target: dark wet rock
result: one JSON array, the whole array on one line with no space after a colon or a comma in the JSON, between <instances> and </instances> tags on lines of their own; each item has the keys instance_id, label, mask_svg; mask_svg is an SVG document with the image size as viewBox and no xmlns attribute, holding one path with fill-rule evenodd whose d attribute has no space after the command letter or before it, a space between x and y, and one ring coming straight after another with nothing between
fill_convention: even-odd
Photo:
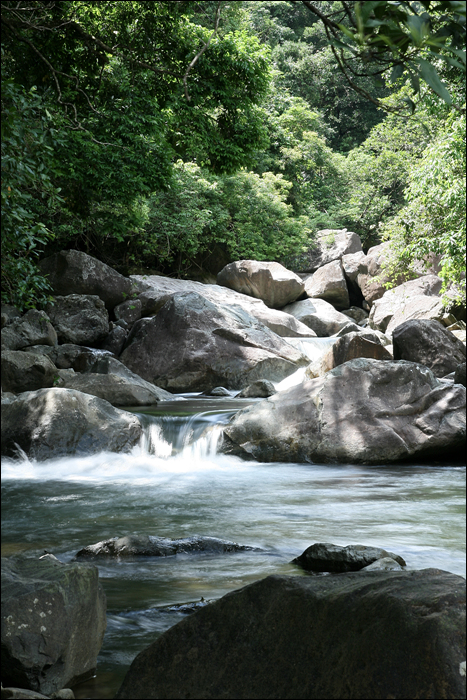
<instances>
[{"instance_id":1,"label":"dark wet rock","mask_svg":"<svg viewBox=\"0 0 467 700\"><path fill-rule=\"evenodd\" d=\"M39 268L47 277L55 294L65 296L73 294L82 295L97 295L105 304L106 308L110 310L133 295L135 288L131 280L123 276L107 265L83 252L75 250L64 250L39 262Z\"/></svg>"},{"instance_id":2,"label":"dark wet rock","mask_svg":"<svg viewBox=\"0 0 467 700\"><path fill-rule=\"evenodd\" d=\"M142 304L140 299L136 298L125 301L115 307L113 311L117 321L120 320L125 321L130 328L135 322L141 318L141 314Z\"/></svg>"},{"instance_id":3,"label":"dark wet rock","mask_svg":"<svg viewBox=\"0 0 467 700\"><path fill-rule=\"evenodd\" d=\"M21 316L20 312L15 306L7 304L1 304L1 327L2 329Z\"/></svg>"},{"instance_id":4,"label":"dark wet rock","mask_svg":"<svg viewBox=\"0 0 467 700\"><path fill-rule=\"evenodd\" d=\"M444 454L458 457L464 448L465 434L465 388L458 384L450 385L437 379L429 369L419 364L401 360L397 362L358 358L338 366L321 377L304 382L238 412L224 429L223 451L262 461L364 463L369 464L393 462L414 457L428 459Z\"/></svg>"},{"instance_id":5,"label":"dark wet rock","mask_svg":"<svg viewBox=\"0 0 467 700\"><path fill-rule=\"evenodd\" d=\"M234 290L245 295L260 299L269 307L279 309L294 301L303 294L305 287L304 283L297 275L276 262L269 262L250 260L241 260L230 263L217 274L217 284Z\"/></svg>"},{"instance_id":6,"label":"dark wet rock","mask_svg":"<svg viewBox=\"0 0 467 700\"><path fill-rule=\"evenodd\" d=\"M29 346L26 351L37 354L46 355L54 364L59 369L73 369L76 371L90 371L90 367L92 367L98 358L109 356L112 354L102 350L74 344L64 344L54 348L42 345Z\"/></svg>"},{"instance_id":7,"label":"dark wet rock","mask_svg":"<svg viewBox=\"0 0 467 700\"><path fill-rule=\"evenodd\" d=\"M42 355L21 351L14 351L4 350L1 355L1 378L2 388L6 391L17 393L27 391L33 391L41 388L52 387L58 376L56 367L46 355Z\"/></svg>"},{"instance_id":8,"label":"dark wet rock","mask_svg":"<svg viewBox=\"0 0 467 700\"><path fill-rule=\"evenodd\" d=\"M466 366L465 361L457 366L454 375L454 383L464 385L462 386L466 387Z\"/></svg>"},{"instance_id":9,"label":"dark wet rock","mask_svg":"<svg viewBox=\"0 0 467 700\"><path fill-rule=\"evenodd\" d=\"M354 571L358 571L380 559L388 557L394 560L401 566L406 566L406 563L402 557L377 547L360 545L349 545L344 547L328 543L315 543L309 547L298 557L291 562L297 564L307 571L340 573Z\"/></svg>"},{"instance_id":10,"label":"dark wet rock","mask_svg":"<svg viewBox=\"0 0 467 700\"><path fill-rule=\"evenodd\" d=\"M138 321L134 325L120 359L123 363L138 375L164 389L176 392L203 391L219 386L224 386L229 389L240 389L259 378L279 381L293 373L297 368L308 363L302 354L243 309L239 307L224 307L209 301L201 295L192 292L172 296L155 317Z\"/></svg>"},{"instance_id":11,"label":"dark wet rock","mask_svg":"<svg viewBox=\"0 0 467 700\"><path fill-rule=\"evenodd\" d=\"M357 306L352 306L347 309L343 310L340 312L347 316L354 322L360 326L367 321L368 317L368 312L361 308Z\"/></svg>"},{"instance_id":12,"label":"dark wet rock","mask_svg":"<svg viewBox=\"0 0 467 700\"><path fill-rule=\"evenodd\" d=\"M52 324L48 315L43 311L32 309L19 318L14 318L6 327L2 328L1 335L1 339L2 349L19 350L31 345L39 344L49 346L57 346L57 334Z\"/></svg>"},{"instance_id":13,"label":"dark wet rock","mask_svg":"<svg viewBox=\"0 0 467 700\"><path fill-rule=\"evenodd\" d=\"M1 454L15 457L18 446L30 458L41 460L68 455L86 455L104 451L127 452L140 440L142 433L141 423L135 415L115 408L106 401L78 391L62 388L52 388L21 393L14 401L2 403Z\"/></svg>"},{"instance_id":14,"label":"dark wet rock","mask_svg":"<svg viewBox=\"0 0 467 700\"><path fill-rule=\"evenodd\" d=\"M430 319L412 319L401 324L393 329L393 337L394 359L397 360L401 359L419 363L429 367L437 377L443 377L451 372L455 371L458 365L465 362L466 354L466 346L438 321Z\"/></svg>"},{"instance_id":15,"label":"dark wet rock","mask_svg":"<svg viewBox=\"0 0 467 700\"><path fill-rule=\"evenodd\" d=\"M128 335L129 331L123 327L117 324L110 324L110 330L103 340L100 344L101 349L106 350L117 356L122 352Z\"/></svg>"},{"instance_id":16,"label":"dark wet rock","mask_svg":"<svg viewBox=\"0 0 467 700\"><path fill-rule=\"evenodd\" d=\"M380 343L377 337L375 343L360 332L351 332L344 335L338 339L320 360L311 364L307 367L305 375L307 379L312 379L319 376L323 376L325 373L346 362L356 358L370 358L380 360L393 360L392 356L384 346Z\"/></svg>"},{"instance_id":17,"label":"dark wet rock","mask_svg":"<svg viewBox=\"0 0 467 700\"><path fill-rule=\"evenodd\" d=\"M163 634L135 658L116 696L120 699L185 698L237 699L356 698L465 698L465 675L462 671L465 660L465 579L434 568L420 571L361 571L328 576L272 576L233 592L183 620Z\"/></svg>"},{"instance_id":18,"label":"dark wet rock","mask_svg":"<svg viewBox=\"0 0 467 700\"><path fill-rule=\"evenodd\" d=\"M364 567L363 571L397 571L402 569L401 565L392 557L383 557Z\"/></svg>"},{"instance_id":19,"label":"dark wet rock","mask_svg":"<svg viewBox=\"0 0 467 700\"><path fill-rule=\"evenodd\" d=\"M238 398L266 398L276 393L276 389L273 383L269 381L265 380L258 380L250 385L244 389L238 394Z\"/></svg>"},{"instance_id":20,"label":"dark wet rock","mask_svg":"<svg viewBox=\"0 0 467 700\"><path fill-rule=\"evenodd\" d=\"M202 552L225 553L244 551L258 551L256 548L227 541L212 537L196 536L179 539L173 539L153 536L139 535L112 538L86 547L77 552L76 558L143 556L171 556L179 554Z\"/></svg>"},{"instance_id":21,"label":"dark wet rock","mask_svg":"<svg viewBox=\"0 0 467 700\"><path fill-rule=\"evenodd\" d=\"M56 560L13 557L2 561L2 682L40 692L47 695L92 676L96 670L97 655L101 646L106 626L106 606L105 595L98 579L98 571L96 567L78 564L64 564Z\"/></svg>"},{"instance_id":22,"label":"dark wet rock","mask_svg":"<svg viewBox=\"0 0 467 700\"><path fill-rule=\"evenodd\" d=\"M68 343L80 345L97 345L106 337L109 331L109 317L103 301L96 295L85 295L71 294L67 296L57 296L53 303L47 304L47 312L57 332L58 339L61 344Z\"/></svg>"}]
</instances>

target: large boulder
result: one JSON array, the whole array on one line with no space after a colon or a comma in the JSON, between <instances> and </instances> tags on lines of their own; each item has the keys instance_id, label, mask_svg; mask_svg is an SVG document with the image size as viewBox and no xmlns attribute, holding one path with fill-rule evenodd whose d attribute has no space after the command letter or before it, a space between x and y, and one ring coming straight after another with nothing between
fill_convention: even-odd
<instances>
[{"instance_id":1,"label":"large boulder","mask_svg":"<svg viewBox=\"0 0 467 700\"><path fill-rule=\"evenodd\" d=\"M227 541L212 537L202 536L195 536L179 539L173 539L147 535L131 535L133 536L116 537L85 547L77 552L76 558L115 558L137 556L152 556L161 557L200 552L208 552L220 554L242 551L252 551L256 548L246 545L240 545L234 542Z\"/></svg>"},{"instance_id":2,"label":"large boulder","mask_svg":"<svg viewBox=\"0 0 467 700\"><path fill-rule=\"evenodd\" d=\"M153 393L157 393L158 400L173 400L174 396L170 393L145 380L141 377L133 372L121 362L107 353L106 355L93 356L92 362L91 357L84 367L85 358L82 356L83 363L79 360L76 361L74 369L84 372L107 375L116 375L125 379L137 386L144 388L148 391Z\"/></svg>"},{"instance_id":3,"label":"large boulder","mask_svg":"<svg viewBox=\"0 0 467 700\"><path fill-rule=\"evenodd\" d=\"M281 337L307 337L314 333L291 315L278 310L267 307L263 301L216 284L207 284L196 281L188 280L174 279L156 275L146 276L135 275L130 278L137 285L140 292L138 297L142 302L141 316L154 316L174 294L179 293L194 292L214 303L224 306L239 306L257 319Z\"/></svg>"},{"instance_id":4,"label":"large boulder","mask_svg":"<svg viewBox=\"0 0 467 700\"><path fill-rule=\"evenodd\" d=\"M142 379L131 373L134 378L126 377L111 373L76 373L69 370L58 370L60 381L59 386L92 395L105 400L114 406L140 406L155 405L164 400L174 398L171 394Z\"/></svg>"},{"instance_id":5,"label":"large boulder","mask_svg":"<svg viewBox=\"0 0 467 700\"><path fill-rule=\"evenodd\" d=\"M262 461L345 463L389 463L413 457L428 458L441 454L458 453L463 449L465 437L465 388L460 385L450 385L438 380L429 369L419 364L405 361L383 361L364 358L358 358L340 365L319 378L306 381L238 412L224 430L224 450Z\"/></svg>"},{"instance_id":6,"label":"large boulder","mask_svg":"<svg viewBox=\"0 0 467 700\"><path fill-rule=\"evenodd\" d=\"M365 337L363 333L355 332L350 332L338 338L321 359L313 363L306 369L305 376L309 379L324 375L325 373L346 362L356 358L370 358L380 360L392 360L393 358L386 348L380 343L378 339L372 340Z\"/></svg>"},{"instance_id":7,"label":"large boulder","mask_svg":"<svg viewBox=\"0 0 467 700\"><path fill-rule=\"evenodd\" d=\"M442 286L442 280L434 275L428 275L406 282L385 292L380 298L374 301L369 316L369 325L373 328L380 330L388 335L392 333L393 329L405 321L416 318L422 318L442 320L446 312L439 294Z\"/></svg>"},{"instance_id":8,"label":"large boulder","mask_svg":"<svg viewBox=\"0 0 467 700\"><path fill-rule=\"evenodd\" d=\"M326 229L317 232L316 237L312 247L305 255L306 261L302 266L304 272L313 272L319 268L335 260L339 260L345 255L361 252L362 248L360 237L356 234L345 229Z\"/></svg>"},{"instance_id":9,"label":"large boulder","mask_svg":"<svg viewBox=\"0 0 467 700\"><path fill-rule=\"evenodd\" d=\"M2 559L1 589L2 595L2 619L1 632L2 654L2 682L41 692L48 695L68 685L73 685L94 675L98 653L101 647L106 626L106 601L104 592L98 580L98 570L94 566L75 564L63 564L50 554L38 559L19 557Z\"/></svg>"},{"instance_id":10,"label":"large boulder","mask_svg":"<svg viewBox=\"0 0 467 700\"><path fill-rule=\"evenodd\" d=\"M335 309L331 304L322 299L305 299L307 300L298 301L285 307L284 311L293 316L303 324L307 326L319 337L325 337L330 336L336 333L349 323L349 318Z\"/></svg>"},{"instance_id":11,"label":"large boulder","mask_svg":"<svg viewBox=\"0 0 467 700\"><path fill-rule=\"evenodd\" d=\"M135 658L117 694L117 699L188 698L224 699L369 698L465 698L465 579L433 568L420 571L363 571L324 576L270 576L229 594L201 609L167 631Z\"/></svg>"},{"instance_id":12,"label":"large boulder","mask_svg":"<svg viewBox=\"0 0 467 700\"><path fill-rule=\"evenodd\" d=\"M335 260L319 268L316 272L305 279L305 291L309 298L318 298L323 299L338 309L345 309L349 308L350 304L349 292L343 270L342 264L340 260Z\"/></svg>"},{"instance_id":13,"label":"large boulder","mask_svg":"<svg viewBox=\"0 0 467 700\"><path fill-rule=\"evenodd\" d=\"M291 562L297 564L307 571L339 573L353 571L358 571L372 564L379 559L388 557L394 560L401 566L406 566L405 560L398 555L381 548L362 545L349 545L345 547L328 543L315 543L309 547L298 557Z\"/></svg>"},{"instance_id":14,"label":"large boulder","mask_svg":"<svg viewBox=\"0 0 467 700\"><path fill-rule=\"evenodd\" d=\"M370 308L373 303L384 295L386 291L388 282L393 287L398 286L411 279L416 273L408 271L400 272L394 274L389 272L389 268L390 262L393 257L392 248L392 242L386 241L369 249L366 256L365 261L361 261L359 271L356 278L356 282L360 288L366 303L366 308Z\"/></svg>"},{"instance_id":15,"label":"large boulder","mask_svg":"<svg viewBox=\"0 0 467 700\"><path fill-rule=\"evenodd\" d=\"M1 341L2 349L19 350L31 345L40 344L50 346L56 346L58 341L56 332L50 321L48 315L43 311L31 309L23 316L14 320L1 330Z\"/></svg>"},{"instance_id":16,"label":"large boulder","mask_svg":"<svg viewBox=\"0 0 467 700\"><path fill-rule=\"evenodd\" d=\"M135 289L131 280L125 277L107 265L83 252L75 250L64 250L43 260L37 264L50 283L55 294L65 296L72 294L85 295L97 295L104 303L107 309L110 310L134 294Z\"/></svg>"},{"instance_id":17,"label":"large boulder","mask_svg":"<svg viewBox=\"0 0 467 700\"><path fill-rule=\"evenodd\" d=\"M251 260L242 260L228 264L217 274L217 284L232 289L240 293L260 299L269 307L280 309L295 300L304 293L304 284L300 277L277 262L262 262Z\"/></svg>"},{"instance_id":18,"label":"large boulder","mask_svg":"<svg viewBox=\"0 0 467 700\"><path fill-rule=\"evenodd\" d=\"M2 402L1 453L10 456L15 456L18 447L24 451L29 458L41 460L68 455L85 455L102 451L127 452L140 440L143 428L135 415L115 408L106 401L74 390L62 388L51 388L22 393L11 402Z\"/></svg>"},{"instance_id":19,"label":"large boulder","mask_svg":"<svg viewBox=\"0 0 467 700\"><path fill-rule=\"evenodd\" d=\"M47 356L23 351L10 351L4 350L1 355L1 382L3 390L16 393L27 391L33 391L37 389L51 387L58 376L58 370Z\"/></svg>"},{"instance_id":20,"label":"large boulder","mask_svg":"<svg viewBox=\"0 0 467 700\"><path fill-rule=\"evenodd\" d=\"M53 303L48 304L47 309L48 314L57 332L59 342L64 344L93 345L99 344L109 332L109 317L103 301L96 295L85 295L71 294L67 296L57 296Z\"/></svg>"},{"instance_id":21,"label":"large boulder","mask_svg":"<svg viewBox=\"0 0 467 700\"><path fill-rule=\"evenodd\" d=\"M393 329L393 338L394 360L401 359L419 363L429 367L438 378L456 371L458 364L465 363L466 353L466 347L462 341L457 338L437 320L421 319L412 319L401 324Z\"/></svg>"},{"instance_id":22,"label":"large boulder","mask_svg":"<svg viewBox=\"0 0 467 700\"><path fill-rule=\"evenodd\" d=\"M165 389L176 392L207 390L221 385L230 389L240 389L261 377L276 382L293 373L299 367L307 364L306 358L298 351L240 307L222 307L195 293L173 295L154 318L139 320L134 326L120 359L125 365L142 377Z\"/></svg>"}]
</instances>

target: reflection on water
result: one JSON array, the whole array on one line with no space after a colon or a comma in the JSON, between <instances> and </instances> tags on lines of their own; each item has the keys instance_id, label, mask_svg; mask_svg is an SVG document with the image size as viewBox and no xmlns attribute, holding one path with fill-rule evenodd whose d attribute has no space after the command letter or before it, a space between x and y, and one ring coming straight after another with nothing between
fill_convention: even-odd
<instances>
[{"instance_id":1,"label":"reflection on water","mask_svg":"<svg viewBox=\"0 0 467 700\"><path fill-rule=\"evenodd\" d=\"M112 698L134 656L161 633L190 613L185 609L168 609L177 604L206 602L272 573L305 575L289 562L313 542L324 541L343 545L354 543L382 546L403 556L410 568L436 567L465 576L465 468L458 466L375 466L256 463L215 453L222 426L237 408L248 404L234 399L203 399L188 396L182 408L199 412L194 416L163 416L159 409L145 413L145 438L130 454L102 453L87 457L62 458L40 463L6 460L2 471L2 555L24 552L34 557L47 549L64 561L70 561L78 549L109 537L140 534L179 538L196 534L222 538L263 549L222 555L205 553L99 562L99 570L108 601L108 625L96 678L76 688L77 698Z\"/></svg>"}]
</instances>

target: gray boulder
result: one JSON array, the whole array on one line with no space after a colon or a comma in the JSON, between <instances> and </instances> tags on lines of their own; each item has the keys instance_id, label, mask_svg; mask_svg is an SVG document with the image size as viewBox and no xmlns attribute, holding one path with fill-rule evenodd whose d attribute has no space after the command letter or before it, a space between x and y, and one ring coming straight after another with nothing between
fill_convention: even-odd
<instances>
[{"instance_id":1,"label":"gray boulder","mask_svg":"<svg viewBox=\"0 0 467 700\"><path fill-rule=\"evenodd\" d=\"M109 317L103 301L96 295L85 295L71 294L67 296L57 296L52 304L47 304L47 312L56 330L60 343L68 343L80 345L97 345L105 338L109 331Z\"/></svg>"},{"instance_id":2,"label":"gray boulder","mask_svg":"<svg viewBox=\"0 0 467 700\"><path fill-rule=\"evenodd\" d=\"M304 280L306 294L311 298L318 298L323 299L338 309L348 309L350 303L348 287L340 260L335 260L321 267L312 275Z\"/></svg>"},{"instance_id":3,"label":"gray boulder","mask_svg":"<svg viewBox=\"0 0 467 700\"><path fill-rule=\"evenodd\" d=\"M463 362L457 366L454 375L454 383L458 384L462 384L465 388L466 386L466 366L465 361Z\"/></svg>"},{"instance_id":4,"label":"gray boulder","mask_svg":"<svg viewBox=\"0 0 467 700\"><path fill-rule=\"evenodd\" d=\"M391 287L395 287L400 285L411 279L416 273L408 271L390 275L386 269L393 255L391 249L391 241L387 241L369 249L366 256L365 261L360 261L360 269L356 277L357 284L360 288L367 305L366 308L370 308L374 302L385 294L387 288L386 284L390 283Z\"/></svg>"},{"instance_id":5,"label":"gray boulder","mask_svg":"<svg viewBox=\"0 0 467 700\"><path fill-rule=\"evenodd\" d=\"M1 339L2 349L19 350L28 346L38 344L49 346L57 346L57 334L47 314L43 311L31 309L23 316L15 319L1 330Z\"/></svg>"},{"instance_id":6,"label":"gray boulder","mask_svg":"<svg viewBox=\"0 0 467 700\"><path fill-rule=\"evenodd\" d=\"M1 356L1 381L3 390L16 393L50 387L54 386L54 382L58 377L58 370L47 356L21 351L12 351L4 350Z\"/></svg>"},{"instance_id":7,"label":"gray boulder","mask_svg":"<svg viewBox=\"0 0 467 700\"><path fill-rule=\"evenodd\" d=\"M349 318L335 309L331 304L322 299L305 299L307 300L298 301L285 307L284 312L293 316L302 323L307 326L319 337L326 337L334 334L349 323Z\"/></svg>"},{"instance_id":8,"label":"gray boulder","mask_svg":"<svg viewBox=\"0 0 467 700\"><path fill-rule=\"evenodd\" d=\"M117 694L117 699L188 698L223 699L370 698L465 698L465 677L462 673L465 656L465 579L434 568L420 571L364 571L325 576L271 576L228 594L185 619L167 631L135 658Z\"/></svg>"},{"instance_id":9,"label":"gray boulder","mask_svg":"<svg viewBox=\"0 0 467 700\"><path fill-rule=\"evenodd\" d=\"M131 379L111 373L75 373L68 370L58 370L60 381L57 386L71 389L100 398L115 406L143 406L156 405L162 400L174 397L169 393L134 375L135 379Z\"/></svg>"},{"instance_id":10,"label":"gray boulder","mask_svg":"<svg viewBox=\"0 0 467 700\"><path fill-rule=\"evenodd\" d=\"M135 288L131 280L125 277L107 265L83 252L75 250L64 250L43 260L37 264L50 283L55 294L63 296L74 294L91 296L96 295L103 301L107 309L110 310L127 299L134 294Z\"/></svg>"},{"instance_id":11,"label":"gray boulder","mask_svg":"<svg viewBox=\"0 0 467 700\"><path fill-rule=\"evenodd\" d=\"M369 326L389 335L399 325L405 321L417 318L437 319L442 320L446 313L439 295L442 283L441 279L434 275L428 275L411 280L385 292L382 296L373 303L369 317Z\"/></svg>"},{"instance_id":12,"label":"gray boulder","mask_svg":"<svg viewBox=\"0 0 467 700\"><path fill-rule=\"evenodd\" d=\"M221 553L227 553L241 551L252 551L256 548L216 538L203 536L195 536L179 539L173 539L147 535L134 535L113 538L90 545L78 551L75 558L100 558L138 556L172 556L178 554L182 554L202 552Z\"/></svg>"},{"instance_id":13,"label":"gray boulder","mask_svg":"<svg viewBox=\"0 0 467 700\"><path fill-rule=\"evenodd\" d=\"M383 557L366 566L363 570L368 571L397 571L402 570L401 565L394 559L390 556L386 557Z\"/></svg>"},{"instance_id":14,"label":"gray boulder","mask_svg":"<svg viewBox=\"0 0 467 700\"><path fill-rule=\"evenodd\" d=\"M177 392L206 390L220 385L230 389L240 389L258 378L266 378L272 381L279 381L292 373L299 367L307 364L307 359L298 351L240 307L222 307L195 293L173 295L154 318L140 320L134 325L120 359L125 365L142 377L165 389Z\"/></svg>"},{"instance_id":15,"label":"gray boulder","mask_svg":"<svg viewBox=\"0 0 467 700\"><path fill-rule=\"evenodd\" d=\"M298 557L291 562L297 564L307 571L320 572L330 572L337 573L354 571L358 571L384 557L389 557L396 561L400 566L407 566L403 558L386 550L381 548L361 545L349 545L344 547L328 543L315 543L309 547Z\"/></svg>"},{"instance_id":16,"label":"gray boulder","mask_svg":"<svg viewBox=\"0 0 467 700\"><path fill-rule=\"evenodd\" d=\"M352 332L342 336L337 340L320 360L308 366L305 373L306 379L312 379L322 375L340 365L355 358L370 358L380 360L393 360L392 356L377 338L375 343L374 341L357 332Z\"/></svg>"},{"instance_id":17,"label":"gray boulder","mask_svg":"<svg viewBox=\"0 0 467 700\"><path fill-rule=\"evenodd\" d=\"M367 321L368 317L368 312L361 308L356 306L352 306L347 309L342 310L342 313L347 316L358 325L363 325Z\"/></svg>"},{"instance_id":18,"label":"gray boulder","mask_svg":"<svg viewBox=\"0 0 467 700\"><path fill-rule=\"evenodd\" d=\"M2 329L16 319L21 317L21 314L15 306L7 304L1 304L1 327Z\"/></svg>"},{"instance_id":19,"label":"gray boulder","mask_svg":"<svg viewBox=\"0 0 467 700\"><path fill-rule=\"evenodd\" d=\"M97 656L101 646L106 626L106 601L104 592L98 580L98 571L96 567L77 564L64 564L51 557L32 559L21 557L2 559L2 628L1 632L2 652L2 682L41 692L47 695L69 685L73 685L94 675L96 667Z\"/></svg>"},{"instance_id":20,"label":"gray boulder","mask_svg":"<svg viewBox=\"0 0 467 700\"><path fill-rule=\"evenodd\" d=\"M245 295L260 299L269 307L280 309L295 300L304 293L304 284L300 277L277 262L267 262L251 260L242 260L228 264L217 274L217 283L222 286L227 287Z\"/></svg>"},{"instance_id":21,"label":"gray boulder","mask_svg":"<svg viewBox=\"0 0 467 700\"><path fill-rule=\"evenodd\" d=\"M238 394L238 398L266 398L276 393L276 389L272 382L265 380L258 380L245 388Z\"/></svg>"},{"instance_id":22,"label":"gray boulder","mask_svg":"<svg viewBox=\"0 0 467 700\"><path fill-rule=\"evenodd\" d=\"M362 252L362 247L360 237L356 234L345 229L338 230L332 229L325 229L317 232L315 240L312 247L306 254L306 263L302 266L304 272L313 272L324 265L336 260L340 260L342 256L355 253Z\"/></svg>"},{"instance_id":23,"label":"gray boulder","mask_svg":"<svg viewBox=\"0 0 467 700\"><path fill-rule=\"evenodd\" d=\"M140 276L136 275L131 278L141 291L138 298L142 301L142 316L154 316L174 294L179 293L194 292L214 303L223 306L239 306L246 311L281 337L308 337L314 335L312 331L289 314L267 307L263 301L216 284L207 284L190 280L173 279L156 275L148 276Z\"/></svg>"},{"instance_id":24,"label":"gray boulder","mask_svg":"<svg viewBox=\"0 0 467 700\"><path fill-rule=\"evenodd\" d=\"M402 359L420 363L430 368L435 375L440 378L456 370L458 364L465 363L466 353L466 346L437 320L423 319L413 319L400 324L393 331L394 360Z\"/></svg>"},{"instance_id":25,"label":"gray boulder","mask_svg":"<svg viewBox=\"0 0 467 700\"><path fill-rule=\"evenodd\" d=\"M142 303L140 299L136 298L137 299L130 299L115 306L113 310L116 320L124 320L130 328L135 322L141 318Z\"/></svg>"},{"instance_id":26,"label":"gray boulder","mask_svg":"<svg viewBox=\"0 0 467 700\"><path fill-rule=\"evenodd\" d=\"M106 350L117 356L121 353L123 349L130 330L116 324L110 323L110 331L100 344L101 349Z\"/></svg>"},{"instance_id":27,"label":"gray boulder","mask_svg":"<svg viewBox=\"0 0 467 700\"><path fill-rule=\"evenodd\" d=\"M264 461L385 464L413 457L431 459L436 455L453 453L457 456L464 447L465 433L465 388L459 385L452 385L439 381L428 368L418 364L401 360L396 362L359 358L345 363L328 372L322 377L304 382L238 412L224 430L224 451Z\"/></svg>"},{"instance_id":28,"label":"gray boulder","mask_svg":"<svg viewBox=\"0 0 467 700\"><path fill-rule=\"evenodd\" d=\"M19 446L29 458L41 460L68 455L83 455L96 453L102 451L127 452L140 440L143 428L135 415L115 408L106 401L74 390L61 388L49 388L20 394L15 400L8 403L2 403L1 454L14 457Z\"/></svg>"}]
</instances>

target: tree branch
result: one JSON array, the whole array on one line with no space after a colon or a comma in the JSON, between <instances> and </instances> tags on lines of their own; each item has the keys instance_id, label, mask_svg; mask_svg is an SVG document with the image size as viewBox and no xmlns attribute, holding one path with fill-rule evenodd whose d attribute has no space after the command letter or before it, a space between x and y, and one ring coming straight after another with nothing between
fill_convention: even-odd
<instances>
[{"instance_id":1,"label":"tree branch","mask_svg":"<svg viewBox=\"0 0 467 700\"><path fill-rule=\"evenodd\" d=\"M220 19L221 2L220 1L217 3L214 26L214 29L211 35L207 41L193 59L190 63L183 77L183 81L185 92L185 96L188 102L191 99L188 93L187 79L189 74L194 67L201 56L205 52L209 46L212 40L217 33Z\"/></svg>"}]
</instances>

